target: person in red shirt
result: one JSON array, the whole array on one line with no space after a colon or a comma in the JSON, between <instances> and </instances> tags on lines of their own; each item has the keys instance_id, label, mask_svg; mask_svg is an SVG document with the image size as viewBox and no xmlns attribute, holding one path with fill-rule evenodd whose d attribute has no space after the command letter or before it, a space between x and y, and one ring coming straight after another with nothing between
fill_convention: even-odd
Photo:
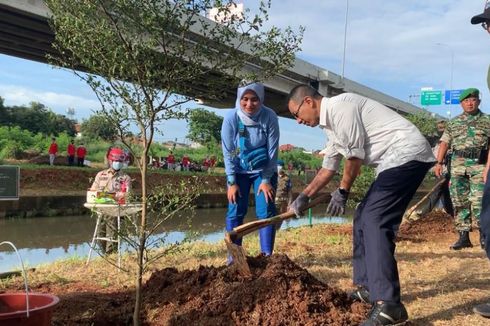
<instances>
[{"instance_id":1,"label":"person in red shirt","mask_svg":"<svg viewBox=\"0 0 490 326\"><path fill-rule=\"evenodd\" d=\"M74 164L75 155L76 151L76 148L74 144L74 140L72 139L70 143L68 145L67 149L68 161L68 165L73 166Z\"/></svg>"},{"instance_id":2,"label":"person in red shirt","mask_svg":"<svg viewBox=\"0 0 490 326\"><path fill-rule=\"evenodd\" d=\"M210 164L210 160L207 156L203 161L202 166L202 171L206 172L207 171L208 171Z\"/></svg>"},{"instance_id":3,"label":"person in red shirt","mask_svg":"<svg viewBox=\"0 0 490 326\"><path fill-rule=\"evenodd\" d=\"M55 158L58 151L58 146L55 138L52 138L52 143L51 143L48 151L49 155L49 161L50 165L54 165Z\"/></svg>"},{"instance_id":4,"label":"person in red shirt","mask_svg":"<svg viewBox=\"0 0 490 326\"><path fill-rule=\"evenodd\" d=\"M216 163L216 158L215 156L211 156L209 160L209 168L208 172L210 173L214 173L214 171Z\"/></svg>"},{"instance_id":5,"label":"person in red shirt","mask_svg":"<svg viewBox=\"0 0 490 326\"><path fill-rule=\"evenodd\" d=\"M167 169L170 170L174 170L175 168L175 158L172 151L170 151L170 152L166 159L167 165Z\"/></svg>"},{"instance_id":6,"label":"person in red shirt","mask_svg":"<svg viewBox=\"0 0 490 326\"><path fill-rule=\"evenodd\" d=\"M84 159L87 153L87 151L82 142L79 147L78 147L76 152L77 158L77 164L79 167L83 167L84 165Z\"/></svg>"},{"instance_id":7,"label":"person in red shirt","mask_svg":"<svg viewBox=\"0 0 490 326\"><path fill-rule=\"evenodd\" d=\"M188 156L184 154L183 158L182 159L182 166L184 171L189 171L190 164L190 160Z\"/></svg>"}]
</instances>

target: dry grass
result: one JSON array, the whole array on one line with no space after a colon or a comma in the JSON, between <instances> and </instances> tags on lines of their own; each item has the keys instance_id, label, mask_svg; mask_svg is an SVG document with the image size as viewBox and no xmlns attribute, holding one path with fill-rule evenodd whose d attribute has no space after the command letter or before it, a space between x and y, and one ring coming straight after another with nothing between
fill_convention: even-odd
<instances>
[{"instance_id":1,"label":"dry grass","mask_svg":"<svg viewBox=\"0 0 490 326\"><path fill-rule=\"evenodd\" d=\"M478 247L458 252L449 250L449 246L457 237L444 234L429 242L416 243L403 241L398 244L397 251L403 299L411 317L412 325L490 325L490 319L485 319L472 313L472 307L477 304L490 301L490 264L483 251ZM278 232L275 251L287 254L292 260L329 285L348 290L352 287L351 276L351 243L350 226L317 225L311 228L305 227ZM81 259L72 259L40 267L29 275L31 284L35 287L41 284L63 284L69 292L75 292L79 286L90 284L95 291L108 292L132 288L134 283L132 275L118 271L101 259L96 259L86 266ZM181 251L168 256L152 268L152 270L172 266L182 269L193 269L200 265L219 266L225 263L226 252L224 244L215 245L200 242L183 246ZM17 278L0 282L0 290L7 291L22 290L21 279ZM248 253L252 255L258 253L258 238L252 235L245 239L245 246ZM124 256L123 265L127 268L134 268L134 257ZM477 233L472 235L473 243L477 243ZM146 279L151 275L151 271L145 274Z\"/></svg>"}]
</instances>

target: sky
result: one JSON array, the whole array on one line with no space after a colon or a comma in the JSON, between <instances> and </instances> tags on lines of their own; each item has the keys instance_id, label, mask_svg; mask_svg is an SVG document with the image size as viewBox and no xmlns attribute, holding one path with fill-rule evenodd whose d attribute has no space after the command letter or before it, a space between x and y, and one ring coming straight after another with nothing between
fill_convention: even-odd
<instances>
[{"instance_id":1,"label":"sky","mask_svg":"<svg viewBox=\"0 0 490 326\"><path fill-rule=\"evenodd\" d=\"M401 1L379 0L349 0L344 69L345 77L399 99L420 106L420 88L431 87L435 90L474 88L480 88L482 101L481 108L483 112L490 113L490 96L486 83L487 68L490 62L488 51L490 44L490 36L478 25L470 25L470 17L483 12L484 0L421 0ZM76 120L86 119L99 104L91 89L70 72L54 68L47 65L0 54L0 96L5 99L5 105L23 105L33 101L41 102L57 113L66 114L66 108L74 108ZM297 56L301 59L340 75L342 70L347 0L273 0L267 25L283 28L290 26L296 29L301 25L306 28L301 49ZM325 134L319 129L299 125L292 119L280 118L281 144L289 143L309 150L322 149L325 144ZM164 133L156 139L160 141L174 139L184 142L187 133L185 121L170 121L161 126ZM461 112L459 105L429 106L428 111L445 116L455 116ZM244 6L253 9L259 1L244 0ZM223 117L227 110L209 109Z\"/></svg>"}]
</instances>

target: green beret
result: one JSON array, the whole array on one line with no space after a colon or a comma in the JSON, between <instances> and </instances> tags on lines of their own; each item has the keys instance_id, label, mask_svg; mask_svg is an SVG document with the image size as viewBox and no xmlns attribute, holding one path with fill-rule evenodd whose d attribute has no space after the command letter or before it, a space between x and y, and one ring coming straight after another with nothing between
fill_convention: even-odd
<instances>
[{"instance_id":1,"label":"green beret","mask_svg":"<svg viewBox=\"0 0 490 326\"><path fill-rule=\"evenodd\" d=\"M468 97L472 96L479 97L479 90L476 88L468 88L461 92L459 99L460 103L462 101Z\"/></svg>"}]
</instances>

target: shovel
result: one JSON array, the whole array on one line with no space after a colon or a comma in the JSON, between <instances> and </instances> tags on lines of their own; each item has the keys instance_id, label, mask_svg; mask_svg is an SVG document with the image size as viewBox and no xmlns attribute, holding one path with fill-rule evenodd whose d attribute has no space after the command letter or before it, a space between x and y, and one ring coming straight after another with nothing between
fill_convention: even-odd
<instances>
[{"instance_id":1,"label":"shovel","mask_svg":"<svg viewBox=\"0 0 490 326\"><path fill-rule=\"evenodd\" d=\"M235 241L250 233L266 226L282 222L283 221L295 217L295 213L292 210L279 215L265 219L249 222L236 227L232 231L225 233L225 243L229 253L233 259L233 263L236 267L239 273L240 274L245 277L251 277L252 275L246 259L246 253L242 246L239 246L233 243ZM313 207L321 203L324 203L327 198L331 195L325 193L319 195L306 206L305 210Z\"/></svg>"}]
</instances>

